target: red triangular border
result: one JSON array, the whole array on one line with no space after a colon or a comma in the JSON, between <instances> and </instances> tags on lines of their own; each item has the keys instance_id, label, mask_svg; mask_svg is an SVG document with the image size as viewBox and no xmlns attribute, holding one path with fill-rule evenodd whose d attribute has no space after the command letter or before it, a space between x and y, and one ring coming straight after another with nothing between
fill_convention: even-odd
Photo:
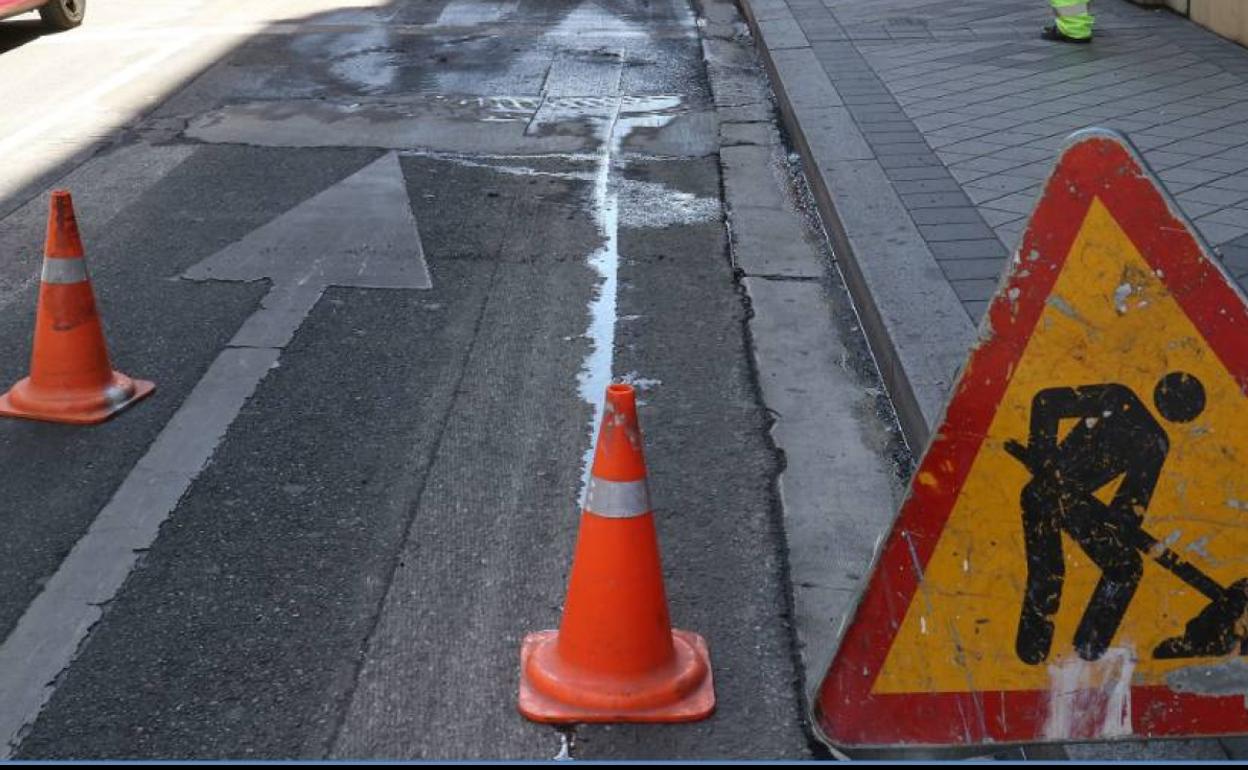
<instances>
[{"instance_id":1,"label":"red triangular border","mask_svg":"<svg viewBox=\"0 0 1248 770\"><path fill-rule=\"evenodd\" d=\"M1019 254L1027 260L1026 272L1012 264L989 309L979 338L917 472L934 474L940 483L919 487L914 484L875 560L871 577L816 696L814 722L827 743L841 747L958 746L1042 741L1049 704L1046 690L874 695L870 691L919 584L917 578L931 557L1025 345L1035 327L1094 198L1099 198L1168 288L1244 392L1248 395L1248 304L1156 182L1128 141L1114 132L1096 129L1075 134L1064 149L1030 220ZM1216 697L1179 694L1161 686L1131 688L1133 737L1217 735L1248 732L1248 713L1243 695ZM1092 740L1101 736L1091 734L1068 736Z\"/></svg>"}]
</instances>

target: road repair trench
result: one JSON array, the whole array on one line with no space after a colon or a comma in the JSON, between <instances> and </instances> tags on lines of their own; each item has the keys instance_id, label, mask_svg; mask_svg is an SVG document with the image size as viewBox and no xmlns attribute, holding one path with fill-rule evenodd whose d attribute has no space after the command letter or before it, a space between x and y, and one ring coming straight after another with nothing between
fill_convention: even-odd
<instances>
[{"instance_id":1,"label":"road repair trench","mask_svg":"<svg viewBox=\"0 0 1248 770\"><path fill-rule=\"evenodd\" d=\"M80 204L88 255L117 366L158 383L151 400L92 433L35 423L1 423L0 460L13 472L2 577L13 590L0 601L0 725L15 757L555 757L565 736L515 714L520 637L558 624L591 442L608 382L636 384L673 620L706 636L712 651L720 706L711 721L677 728L580 727L570 748L573 757L806 756L784 593L782 537L773 518L775 464L742 330L746 314L727 253L720 192L717 125L693 15L684 2L451 2L335 11L244 43L140 121L126 139L75 170L69 181L126 176L115 210L98 219L88 189ZM0 315L0 336L27 340L30 321L19 292ZM31 233L42 199L11 215L12 233ZM0 375L21 377L28 351L7 352Z\"/></svg>"}]
</instances>

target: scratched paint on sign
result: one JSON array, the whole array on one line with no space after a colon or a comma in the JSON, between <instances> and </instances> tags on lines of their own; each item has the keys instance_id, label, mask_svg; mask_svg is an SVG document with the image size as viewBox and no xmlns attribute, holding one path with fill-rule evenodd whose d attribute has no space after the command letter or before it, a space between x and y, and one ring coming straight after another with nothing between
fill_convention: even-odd
<instances>
[{"instance_id":1,"label":"scratched paint on sign","mask_svg":"<svg viewBox=\"0 0 1248 770\"><path fill-rule=\"evenodd\" d=\"M1248 598L1248 303L1193 233L1125 140L1111 132L1089 131L1072 136L1044 190L1020 247L1000 287L892 530L882 542L867 586L819 691L815 711L819 730L830 744L843 747L945 745L1236 734L1248 728Z\"/></svg>"},{"instance_id":2,"label":"scratched paint on sign","mask_svg":"<svg viewBox=\"0 0 1248 770\"><path fill-rule=\"evenodd\" d=\"M1094 203L1035 333L1027 346L919 586L924 601L912 603L874 688L878 692L1041 689L1049 685L1049 666L1078 657L1072 640L1102 572L1069 534L1061 534L1065 573L1050 653L1038 664L1021 661L1015 650L1023 594L1027 583L1027 559L1020 496L1033 475L1003 448L1006 440L1027 440L1033 396L1047 388L1115 382L1136 392L1148 409L1157 380L1173 371L1189 372L1202 382L1207 394L1205 411L1191 422L1174 424L1157 417L1169 439L1169 451L1144 518L1144 528L1227 586L1248 573L1248 535L1239 501L1248 500L1248 477L1243 464L1248 455L1248 401L1194 326L1101 203ZM1143 575L1112 643L1136 654L1135 682L1158 684L1169 671L1191 664L1187 659L1155 660L1151 653L1163 640L1179 634L1209 600L1153 562L1142 558ZM1104 503L1123 478L1118 474L1096 491Z\"/></svg>"}]
</instances>

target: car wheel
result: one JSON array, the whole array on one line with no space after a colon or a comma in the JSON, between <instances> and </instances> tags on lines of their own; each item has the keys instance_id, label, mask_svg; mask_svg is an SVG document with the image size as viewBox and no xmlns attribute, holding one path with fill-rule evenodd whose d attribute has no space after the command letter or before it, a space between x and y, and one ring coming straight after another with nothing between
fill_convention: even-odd
<instances>
[{"instance_id":1,"label":"car wheel","mask_svg":"<svg viewBox=\"0 0 1248 770\"><path fill-rule=\"evenodd\" d=\"M51 0L38 9L44 25L59 30L67 30L78 26L82 23L85 13L86 0Z\"/></svg>"}]
</instances>

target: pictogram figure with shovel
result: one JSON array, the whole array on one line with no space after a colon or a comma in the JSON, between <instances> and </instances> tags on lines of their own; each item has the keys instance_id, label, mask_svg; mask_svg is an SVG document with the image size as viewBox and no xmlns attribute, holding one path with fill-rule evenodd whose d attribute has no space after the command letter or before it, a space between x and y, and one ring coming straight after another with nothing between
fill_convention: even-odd
<instances>
[{"instance_id":1,"label":"pictogram figure with shovel","mask_svg":"<svg viewBox=\"0 0 1248 770\"><path fill-rule=\"evenodd\" d=\"M1049 655L1064 579L1061 533L1065 531L1103 572L1074 635L1074 647L1083 660L1097 660L1105 653L1124 616L1143 574L1142 554L1149 556L1214 602L1188 624L1185 635L1163 641L1154 652L1155 657L1184 657L1226 654L1248 633L1242 618L1248 608L1248 579L1225 589L1143 530L1143 520L1162 471L1170 443L1165 431L1132 389L1120 384L1105 384L1044 389L1032 399L1028 446L1008 440L1004 448L1027 467L1034 477L1022 490L1021 500L1028 575L1016 641L1017 656L1029 665L1043 662ZM1180 371L1164 375L1154 388L1153 403L1161 417L1172 423L1187 423L1201 414L1205 405L1205 391L1198 379ZM1103 503L1094 492L1121 477L1111 502ZM1059 426L1065 418L1078 421L1059 443Z\"/></svg>"}]
</instances>

